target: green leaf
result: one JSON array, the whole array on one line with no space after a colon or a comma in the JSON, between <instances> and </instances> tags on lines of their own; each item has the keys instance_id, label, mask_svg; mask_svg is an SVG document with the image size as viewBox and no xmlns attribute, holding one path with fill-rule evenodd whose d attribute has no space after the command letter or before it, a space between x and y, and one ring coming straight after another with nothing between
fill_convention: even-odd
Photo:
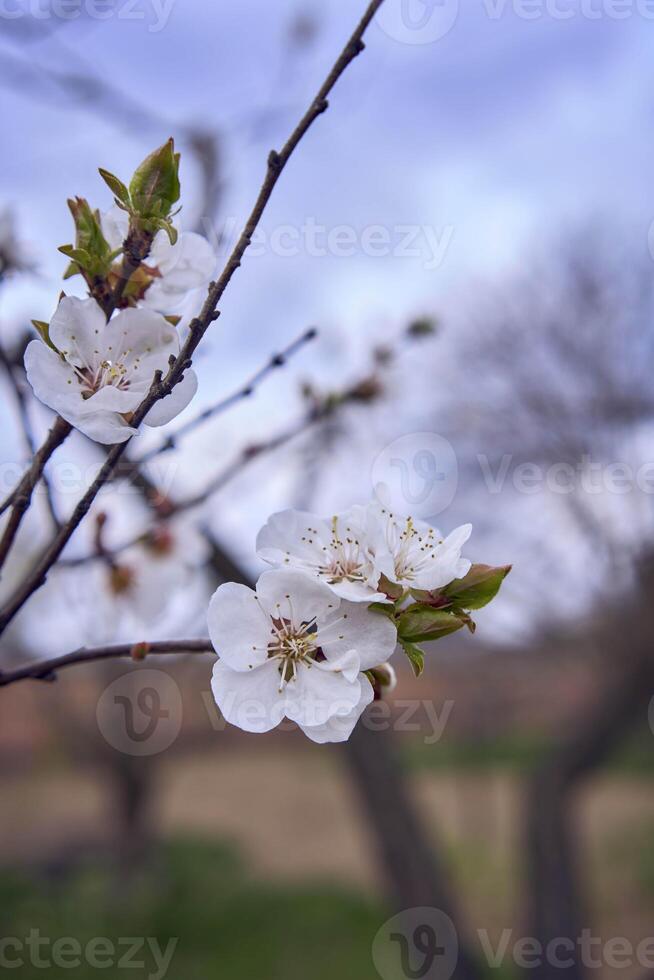
<instances>
[{"instance_id":1,"label":"green leaf","mask_svg":"<svg viewBox=\"0 0 654 980\"><path fill-rule=\"evenodd\" d=\"M127 208L131 204L129 191L126 185L117 177L110 172L100 167L99 172L104 181L109 187L117 199L117 203L125 205Z\"/></svg>"},{"instance_id":2,"label":"green leaf","mask_svg":"<svg viewBox=\"0 0 654 980\"><path fill-rule=\"evenodd\" d=\"M416 677L420 677L424 670L425 656L423 650L417 645L401 638L400 643L410 662Z\"/></svg>"},{"instance_id":3,"label":"green leaf","mask_svg":"<svg viewBox=\"0 0 654 980\"><path fill-rule=\"evenodd\" d=\"M443 590L443 594L449 598L453 604L467 610L481 608L488 604L497 594L503 581L511 570L512 566L495 567L479 564L472 566L466 577L454 581Z\"/></svg>"},{"instance_id":4,"label":"green leaf","mask_svg":"<svg viewBox=\"0 0 654 980\"><path fill-rule=\"evenodd\" d=\"M86 250L78 248L72 245L63 245L65 246L60 246L58 250L82 268L88 268L92 263L92 257Z\"/></svg>"},{"instance_id":5,"label":"green leaf","mask_svg":"<svg viewBox=\"0 0 654 980\"><path fill-rule=\"evenodd\" d=\"M179 155L175 151L172 138L146 158L136 170L129 187L129 195L133 211L142 218L167 219L175 203L179 200L181 191L179 179ZM171 230L167 229L173 245L173 229L170 225Z\"/></svg>"},{"instance_id":6,"label":"green leaf","mask_svg":"<svg viewBox=\"0 0 654 980\"><path fill-rule=\"evenodd\" d=\"M437 609L431 606L418 603L415 603L401 614L398 621L398 633L401 641L406 640L410 642L435 640L461 629L465 620L450 610Z\"/></svg>"},{"instance_id":7,"label":"green leaf","mask_svg":"<svg viewBox=\"0 0 654 980\"><path fill-rule=\"evenodd\" d=\"M68 201L68 205L74 220L76 232L76 245L63 245L59 250L71 260L64 277L68 278L79 273L83 274L88 281L97 277L105 278L109 273L115 254L111 249L103 234L99 211L93 210L85 199L77 197Z\"/></svg>"}]
</instances>

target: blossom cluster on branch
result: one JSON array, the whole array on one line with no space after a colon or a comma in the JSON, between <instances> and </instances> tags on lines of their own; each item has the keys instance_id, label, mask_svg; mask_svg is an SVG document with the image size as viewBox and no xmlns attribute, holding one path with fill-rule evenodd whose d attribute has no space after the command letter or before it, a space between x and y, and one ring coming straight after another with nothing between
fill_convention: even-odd
<instances>
[{"instance_id":1,"label":"blossom cluster on branch","mask_svg":"<svg viewBox=\"0 0 654 980\"><path fill-rule=\"evenodd\" d=\"M423 643L441 638L465 626L475 629L469 611L486 605L495 596L509 569L475 565L460 554L472 531L470 524L458 528L445 538L427 523L397 516L380 502L385 490L380 486L373 501L327 519L293 509L273 515L256 538L259 557L277 567L262 574L254 590L232 582L221 586L212 598L208 616L210 637L219 656L213 672L212 689L217 703L227 721L249 732L267 732L288 717L312 740L317 743L346 741L365 708L382 689L393 685L394 673L387 663L400 642L418 676L424 668Z\"/></svg>"},{"instance_id":2,"label":"blossom cluster on branch","mask_svg":"<svg viewBox=\"0 0 654 980\"><path fill-rule=\"evenodd\" d=\"M75 228L75 241L59 249L68 258L65 280L81 277L87 288L86 298L62 294L50 322L33 321L38 334L24 352L25 375L36 397L58 415L17 486L1 505L0 570L6 564L39 480L47 484L46 465L74 428L108 448L100 469L66 521L60 521L51 500L55 531L47 546L0 607L0 635L44 584L104 487L113 480L133 476L158 524L121 554L106 546L103 535L107 515L97 514L93 574L110 597L103 618L94 610L92 619L136 621L156 617L177 587L179 567L189 559L186 532L171 525L171 517L198 502L170 502L150 481L140 460L124 452L141 425L164 426L188 406L199 384L191 365L199 344L220 313L218 305L249 246L280 175L306 132L328 107L328 96L345 69L364 49L362 37L383 0L372 0L317 94L280 151L269 153L264 180L251 212L222 272L213 280L217 257L202 236L180 232L176 222L180 197L179 156L171 138L139 165L128 185L105 169L99 172L114 195L114 208L102 213L80 197L68 201ZM210 640L217 655L211 687L226 720L250 732L267 732L288 717L315 743L346 741L368 703L395 684L390 659L399 644L419 677L426 661L423 645L474 624L469 613L493 600L510 568L475 565L461 555L472 529L466 524L444 537L429 524L390 512L383 487L377 487L373 501L327 519L291 510L272 515L257 538L257 555L274 567L261 575L254 589L228 581L217 589L208 608L209 640L138 642L126 648L138 659L152 652L209 651ZM50 679L61 666L126 654L124 644L113 648L83 649L47 662L0 673L0 686L27 678ZM312 407L307 416L311 425L350 401L369 402L379 395L374 377ZM188 297L201 286L208 290L201 310L187 323L182 316ZM221 408L220 402L177 430L188 431ZM418 321L414 326L419 336L431 325ZM275 359L252 382L282 361ZM155 453L173 445L175 433ZM199 499L221 483L218 478ZM237 397L251 393L249 384ZM10 379L15 364L7 362Z\"/></svg>"}]
</instances>

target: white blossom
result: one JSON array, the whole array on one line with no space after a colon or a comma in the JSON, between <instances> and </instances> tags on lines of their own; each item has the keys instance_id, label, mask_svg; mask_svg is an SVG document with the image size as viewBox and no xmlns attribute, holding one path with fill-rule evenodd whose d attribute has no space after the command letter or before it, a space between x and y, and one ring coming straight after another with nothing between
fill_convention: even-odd
<instances>
[{"instance_id":1,"label":"white blossom","mask_svg":"<svg viewBox=\"0 0 654 980\"><path fill-rule=\"evenodd\" d=\"M36 397L93 440L106 444L124 442L137 432L129 423L129 418L147 395L157 370L167 371L170 356L179 354L180 344L176 329L161 315L145 309L128 309L119 313L107 323L103 311L95 300L63 297L50 323L49 336L56 351L40 340L34 340L26 347L25 362L27 376ZM147 426L165 425L186 407L197 390L197 378L192 370L187 370L183 379L168 396L156 403L145 418Z\"/></svg>"},{"instance_id":2,"label":"white blossom","mask_svg":"<svg viewBox=\"0 0 654 980\"><path fill-rule=\"evenodd\" d=\"M389 576L392 582L405 588L429 591L443 588L454 580L465 576L471 567L471 562L461 557L461 551L472 532L472 524L462 525L443 538L438 530L426 523L410 517L397 516L381 503L374 502L371 506L371 511L379 522L385 546L392 560L393 569Z\"/></svg>"},{"instance_id":3,"label":"white blossom","mask_svg":"<svg viewBox=\"0 0 654 980\"><path fill-rule=\"evenodd\" d=\"M220 658L213 670L212 691L225 720L249 732L266 732L277 726L284 717L291 719L315 742L346 741L363 710L373 697L372 685L362 673L386 661L396 648L396 628L388 618L361 605L342 601L325 585L296 570L275 570L262 573L255 591L234 582L220 586L209 606L208 621L211 640Z\"/></svg>"},{"instance_id":4,"label":"white blossom","mask_svg":"<svg viewBox=\"0 0 654 980\"><path fill-rule=\"evenodd\" d=\"M78 635L88 645L168 638L172 635L194 635L198 629L211 591L204 567L207 555L206 541L190 521L183 519L160 525L147 534L142 541L119 552L109 562L101 558L79 567L60 569L58 582L66 597L65 614L75 622Z\"/></svg>"},{"instance_id":5,"label":"white blossom","mask_svg":"<svg viewBox=\"0 0 654 980\"><path fill-rule=\"evenodd\" d=\"M191 232L179 232L176 244L172 245L167 233L163 230L156 233L149 255L144 264L154 277L140 305L167 314L177 312L191 290L207 287L215 272L217 261L216 255L208 240L199 234ZM113 251L121 247L128 233L129 219L128 214L117 206L102 215L102 232Z\"/></svg>"},{"instance_id":6,"label":"white blossom","mask_svg":"<svg viewBox=\"0 0 654 980\"><path fill-rule=\"evenodd\" d=\"M379 525L369 508L356 506L344 513L327 519L296 510L288 510L272 515L257 536L256 546L259 557L271 564L297 569L317 578L329 586L335 594L352 602L364 602L387 601L386 595L377 589L382 574L389 575L393 569L391 558L381 539Z\"/></svg>"},{"instance_id":7,"label":"white blossom","mask_svg":"<svg viewBox=\"0 0 654 980\"><path fill-rule=\"evenodd\" d=\"M461 550L471 533L471 524L461 526L444 539L434 527L410 517L398 517L376 499L365 506L355 506L345 513L328 519L300 511L288 510L273 515L259 533L257 540L258 556L270 564L297 569L324 582L339 596L354 602L390 602L384 588L390 583L406 589L432 590L442 588L455 579L464 576L470 568L470 561L461 557Z\"/></svg>"}]
</instances>

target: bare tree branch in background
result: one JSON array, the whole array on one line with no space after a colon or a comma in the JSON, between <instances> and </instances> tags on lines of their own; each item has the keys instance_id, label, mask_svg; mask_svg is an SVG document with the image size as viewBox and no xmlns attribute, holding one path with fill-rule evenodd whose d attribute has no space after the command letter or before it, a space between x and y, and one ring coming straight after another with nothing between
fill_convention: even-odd
<instances>
[{"instance_id":1,"label":"bare tree branch in background","mask_svg":"<svg viewBox=\"0 0 654 980\"><path fill-rule=\"evenodd\" d=\"M645 436L651 452L654 405L651 371L654 360L654 286L650 267L618 253L615 244L585 231L555 257L475 311L460 350L463 375L454 377L448 401L449 432L470 472L479 475L474 453L482 451L496 468L503 457L547 468L565 466L570 473L583 474L590 464L608 467L637 455L637 442ZM535 631L556 615L550 593L554 566L564 586L574 574L579 602L585 597L577 573L555 561L556 549L563 544L572 557L579 548L591 559L585 578L595 586L585 594L590 643L605 653L602 697L579 717L570 719L568 734L529 778L526 805L528 915L527 932L546 947L553 938L570 944L570 966L562 972L573 980L582 980L586 973L577 941L586 917L574 830L575 792L581 780L594 772L638 718L644 722L654 680L649 603L653 585L651 563L643 571L637 559L651 547L654 530L651 500L634 486L628 494L593 493L580 481L560 495L543 485L540 492L559 510L560 520L530 553ZM551 964L526 971L537 980L550 980ZM617 607L615 597L631 590L631 604ZM622 520L616 522L612 512L619 503ZM501 520L500 497L493 512Z\"/></svg>"}]
</instances>

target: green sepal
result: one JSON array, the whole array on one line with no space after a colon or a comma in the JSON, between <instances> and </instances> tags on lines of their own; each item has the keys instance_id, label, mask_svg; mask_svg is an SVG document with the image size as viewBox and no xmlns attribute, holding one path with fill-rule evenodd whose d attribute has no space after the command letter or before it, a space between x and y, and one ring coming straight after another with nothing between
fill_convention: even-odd
<instances>
[{"instance_id":1,"label":"green sepal","mask_svg":"<svg viewBox=\"0 0 654 980\"><path fill-rule=\"evenodd\" d=\"M39 334L40 337L45 344L58 354L61 354L50 339L49 330L49 323L47 322L33 319L31 322Z\"/></svg>"},{"instance_id":2,"label":"green sepal","mask_svg":"<svg viewBox=\"0 0 654 980\"><path fill-rule=\"evenodd\" d=\"M400 644L408 658L416 677L420 677L424 670L425 658L423 650L416 644L400 638Z\"/></svg>"},{"instance_id":3,"label":"green sepal","mask_svg":"<svg viewBox=\"0 0 654 980\"><path fill-rule=\"evenodd\" d=\"M455 606L466 610L482 608L492 601L497 594L504 580L511 570L512 566L495 567L480 564L472 566L466 577L454 581L443 590L443 594Z\"/></svg>"},{"instance_id":4,"label":"green sepal","mask_svg":"<svg viewBox=\"0 0 654 980\"><path fill-rule=\"evenodd\" d=\"M395 601L399 600L404 596L405 590L402 586L389 580L385 575L381 575L376 591L384 593Z\"/></svg>"},{"instance_id":5,"label":"green sepal","mask_svg":"<svg viewBox=\"0 0 654 980\"><path fill-rule=\"evenodd\" d=\"M394 622L395 622L395 608L393 604L389 603L375 602L368 606L369 610L378 613L382 614Z\"/></svg>"},{"instance_id":6,"label":"green sepal","mask_svg":"<svg viewBox=\"0 0 654 980\"><path fill-rule=\"evenodd\" d=\"M170 221L161 219L155 222L155 230L164 230L168 236L171 246L174 246L178 240L178 231Z\"/></svg>"}]
</instances>

